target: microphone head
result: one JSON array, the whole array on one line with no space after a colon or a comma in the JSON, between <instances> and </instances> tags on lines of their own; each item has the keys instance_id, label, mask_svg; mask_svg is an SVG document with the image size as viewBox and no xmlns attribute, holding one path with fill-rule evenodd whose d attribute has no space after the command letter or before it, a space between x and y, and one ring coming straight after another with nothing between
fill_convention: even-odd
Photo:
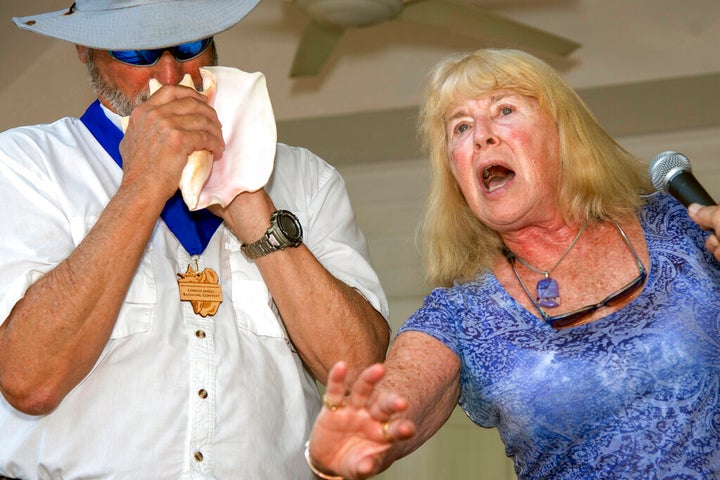
<instances>
[{"instance_id":1,"label":"microphone head","mask_svg":"<svg viewBox=\"0 0 720 480\"><path fill-rule=\"evenodd\" d=\"M648 174L653 185L657 191L664 192L668 191L669 180L673 178L677 173L684 172L690 172L691 168L690 163L687 157L679 153L672 151L665 151L655 156L651 162L648 169Z\"/></svg>"}]
</instances>

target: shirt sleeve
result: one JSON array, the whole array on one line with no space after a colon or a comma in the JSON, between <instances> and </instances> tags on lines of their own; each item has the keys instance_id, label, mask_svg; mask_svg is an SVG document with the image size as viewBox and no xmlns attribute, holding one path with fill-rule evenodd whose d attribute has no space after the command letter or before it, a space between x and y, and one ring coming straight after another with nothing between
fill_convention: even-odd
<instances>
[{"instance_id":1,"label":"shirt sleeve","mask_svg":"<svg viewBox=\"0 0 720 480\"><path fill-rule=\"evenodd\" d=\"M30 136L17 131L10 131L0 136L0 167L2 174L0 189L0 216L3 220L3 238L0 244L0 267L4 273L0 276L0 323L4 322L16 303L22 298L29 287L64 259L74 247L69 218L63 210L52 181L52 173L46 169L41 160L47 155Z\"/></svg>"},{"instance_id":2,"label":"shirt sleeve","mask_svg":"<svg viewBox=\"0 0 720 480\"><path fill-rule=\"evenodd\" d=\"M37 280L67 258L82 241L94 225L121 181L122 171L76 118L66 117L51 124L21 127L0 133L0 217L3 221L0 249L0 268L3 272L0 281L0 322L4 322L14 306ZM68 301L72 301L72 292L68 292Z\"/></svg>"},{"instance_id":3,"label":"shirt sleeve","mask_svg":"<svg viewBox=\"0 0 720 480\"><path fill-rule=\"evenodd\" d=\"M460 344L457 337L454 333L456 328L452 323L454 319L458 318L458 314L456 306L449 296L450 289L444 288L436 288L425 298L422 306L415 312L414 312L398 331L398 335L408 331L416 331L424 333L431 336L441 342L453 351L461 358Z\"/></svg>"}]
</instances>

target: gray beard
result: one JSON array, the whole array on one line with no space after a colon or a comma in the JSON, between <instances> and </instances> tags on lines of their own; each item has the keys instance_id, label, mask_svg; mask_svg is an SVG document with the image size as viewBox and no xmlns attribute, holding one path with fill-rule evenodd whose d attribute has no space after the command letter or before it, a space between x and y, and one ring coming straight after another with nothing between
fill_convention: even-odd
<instances>
[{"instance_id":1,"label":"gray beard","mask_svg":"<svg viewBox=\"0 0 720 480\"><path fill-rule=\"evenodd\" d=\"M133 108L145 102L149 96L149 91L146 89L134 98L128 97L120 90L106 81L100 73L94 61L94 51L90 50L86 65L89 82L96 96L103 98L116 113L122 117L129 116ZM218 61L217 51L214 44L210 46L211 50L211 65L217 65Z\"/></svg>"},{"instance_id":2,"label":"gray beard","mask_svg":"<svg viewBox=\"0 0 720 480\"><path fill-rule=\"evenodd\" d=\"M147 91L143 92L133 99L123 94L121 90L109 84L101 75L94 61L94 53L91 49L86 65L89 82L96 96L105 100L113 110L121 116L129 116L133 108L147 100L148 95Z\"/></svg>"}]
</instances>

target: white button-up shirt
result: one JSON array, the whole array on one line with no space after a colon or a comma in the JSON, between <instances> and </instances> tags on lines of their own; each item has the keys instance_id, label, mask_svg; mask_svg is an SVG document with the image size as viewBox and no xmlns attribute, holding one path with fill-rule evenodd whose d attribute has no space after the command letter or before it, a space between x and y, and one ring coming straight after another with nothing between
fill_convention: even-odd
<instances>
[{"instance_id":1,"label":"white button-up shirt","mask_svg":"<svg viewBox=\"0 0 720 480\"><path fill-rule=\"evenodd\" d=\"M200 269L210 267L218 273L224 299L215 315L203 318L193 313L190 303L179 301L177 276L195 262L160 219L123 304L109 342L89 375L68 394L56 410L45 416L27 416L15 410L0 396L0 474L25 479L75 479L88 478L151 479L206 478L229 479L312 479L303 457L303 446L319 407L318 389L295 351L267 289L255 265L241 254L239 240L222 224L198 259ZM3 231L0 253L0 319L4 321L17 301L35 281L65 259L87 234L120 184L122 172L77 118L66 118L45 126L23 127L0 134L0 215ZM333 275L361 292L387 318L387 303L377 277L369 264L364 237L358 228L340 174L309 151L279 144L272 178L266 188L277 207L295 212L304 228L304 242Z\"/></svg>"}]
</instances>

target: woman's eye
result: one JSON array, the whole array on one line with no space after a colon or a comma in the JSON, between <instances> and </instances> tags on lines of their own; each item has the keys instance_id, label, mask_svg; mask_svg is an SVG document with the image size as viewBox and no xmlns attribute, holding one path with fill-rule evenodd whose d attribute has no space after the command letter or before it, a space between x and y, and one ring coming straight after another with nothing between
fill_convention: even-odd
<instances>
[{"instance_id":1,"label":"woman's eye","mask_svg":"<svg viewBox=\"0 0 720 480\"><path fill-rule=\"evenodd\" d=\"M464 133L470 127L466 124L459 124L455 129L457 133Z\"/></svg>"},{"instance_id":2,"label":"woman's eye","mask_svg":"<svg viewBox=\"0 0 720 480\"><path fill-rule=\"evenodd\" d=\"M512 107L504 106L506 107L501 107L500 112L503 116L511 114L514 111Z\"/></svg>"}]
</instances>

